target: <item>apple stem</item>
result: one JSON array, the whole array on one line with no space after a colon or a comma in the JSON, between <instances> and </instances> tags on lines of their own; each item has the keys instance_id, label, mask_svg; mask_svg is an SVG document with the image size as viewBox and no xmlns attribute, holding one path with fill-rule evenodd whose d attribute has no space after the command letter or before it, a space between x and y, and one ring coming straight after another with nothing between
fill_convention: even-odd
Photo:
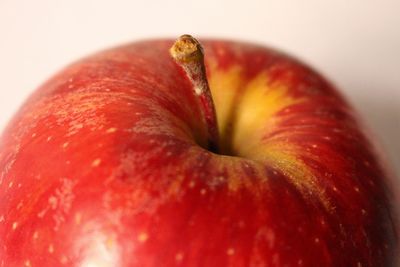
<instances>
[{"instance_id":1,"label":"apple stem","mask_svg":"<svg viewBox=\"0 0 400 267\"><path fill-rule=\"evenodd\" d=\"M203 49L199 42L196 39L189 35L182 35L174 43L170 50L171 55L178 65L182 67L190 81L193 83L193 90L195 95L199 101L200 105L207 128L208 134L208 144L210 151L217 152L218 150L219 136L217 120L215 108L211 93L207 79L205 66Z\"/></svg>"}]
</instances>

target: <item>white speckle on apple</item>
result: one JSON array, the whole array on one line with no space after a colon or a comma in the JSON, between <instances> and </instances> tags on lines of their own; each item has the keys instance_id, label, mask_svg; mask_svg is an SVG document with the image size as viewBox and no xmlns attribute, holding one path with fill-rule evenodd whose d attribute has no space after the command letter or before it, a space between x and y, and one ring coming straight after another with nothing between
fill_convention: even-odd
<instances>
[{"instance_id":1,"label":"white speckle on apple","mask_svg":"<svg viewBox=\"0 0 400 267\"><path fill-rule=\"evenodd\" d=\"M54 196L50 196L48 200L48 202L53 210L57 208L57 202L58 202L56 197Z\"/></svg>"},{"instance_id":2,"label":"white speckle on apple","mask_svg":"<svg viewBox=\"0 0 400 267\"><path fill-rule=\"evenodd\" d=\"M194 90L196 94L197 95L201 95L202 93L202 89L201 88L196 86L194 89Z\"/></svg>"},{"instance_id":3,"label":"white speckle on apple","mask_svg":"<svg viewBox=\"0 0 400 267\"><path fill-rule=\"evenodd\" d=\"M316 238L315 237L314 242L318 244L320 241L320 239L318 238Z\"/></svg>"},{"instance_id":4,"label":"white speckle on apple","mask_svg":"<svg viewBox=\"0 0 400 267\"><path fill-rule=\"evenodd\" d=\"M175 256L176 261L181 262L179 261L183 261L182 260L184 256L185 255L181 252L178 252Z\"/></svg>"},{"instance_id":5,"label":"white speckle on apple","mask_svg":"<svg viewBox=\"0 0 400 267\"><path fill-rule=\"evenodd\" d=\"M23 203L21 200L17 205L16 209L19 210L22 208L23 204Z\"/></svg>"},{"instance_id":6,"label":"white speckle on apple","mask_svg":"<svg viewBox=\"0 0 400 267\"><path fill-rule=\"evenodd\" d=\"M228 256L231 256L235 254L235 252L234 248L228 248L226 252Z\"/></svg>"},{"instance_id":7,"label":"white speckle on apple","mask_svg":"<svg viewBox=\"0 0 400 267\"><path fill-rule=\"evenodd\" d=\"M148 239L148 234L144 232L143 232L139 233L139 234L137 238L140 243L143 243L147 241Z\"/></svg>"},{"instance_id":8,"label":"white speckle on apple","mask_svg":"<svg viewBox=\"0 0 400 267\"><path fill-rule=\"evenodd\" d=\"M366 215L367 213L365 209L362 209L361 211L363 215Z\"/></svg>"},{"instance_id":9,"label":"white speckle on apple","mask_svg":"<svg viewBox=\"0 0 400 267\"><path fill-rule=\"evenodd\" d=\"M12 188L13 186L13 181L10 181L8 185L9 188Z\"/></svg>"},{"instance_id":10,"label":"white speckle on apple","mask_svg":"<svg viewBox=\"0 0 400 267\"><path fill-rule=\"evenodd\" d=\"M354 187L354 189L356 192L360 192L360 191L359 187Z\"/></svg>"},{"instance_id":11,"label":"white speckle on apple","mask_svg":"<svg viewBox=\"0 0 400 267\"><path fill-rule=\"evenodd\" d=\"M69 165L70 163L70 161L66 161L66 164Z\"/></svg>"},{"instance_id":12,"label":"white speckle on apple","mask_svg":"<svg viewBox=\"0 0 400 267\"><path fill-rule=\"evenodd\" d=\"M299 267L300 266L303 266L303 260L301 259L299 259L297 263Z\"/></svg>"},{"instance_id":13,"label":"white speckle on apple","mask_svg":"<svg viewBox=\"0 0 400 267\"><path fill-rule=\"evenodd\" d=\"M46 208L44 209L37 214L37 215L39 218L43 218L46 213L48 209L49 208Z\"/></svg>"},{"instance_id":14,"label":"white speckle on apple","mask_svg":"<svg viewBox=\"0 0 400 267\"><path fill-rule=\"evenodd\" d=\"M50 244L48 248L49 253L52 254L54 252L54 248L53 244Z\"/></svg>"},{"instance_id":15,"label":"white speckle on apple","mask_svg":"<svg viewBox=\"0 0 400 267\"><path fill-rule=\"evenodd\" d=\"M359 262L357 262L357 267L362 267L362 264Z\"/></svg>"},{"instance_id":16,"label":"white speckle on apple","mask_svg":"<svg viewBox=\"0 0 400 267\"><path fill-rule=\"evenodd\" d=\"M32 266L30 260L25 260L24 265L27 267L31 267Z\"/></svg>"},{"instance_id":17,"label":"white speckle on apple","mask_svg":"<svg viewBox=\"0 0 400 267\"><path fill-rule=\"evenodd\" d=\"M55 190L54 196L49 196L49 204L48 208L55 210L53 217L54 221L55 221L55 225L54 230L58 230L61 224L65 222L65 218L71 208L74 198L73 188L76 184L76 181L71 180L67 178L63 178L61 182L61 186Z\"/></svg>"},{"instance_id":18,"label":"white speckle on apple","mask_svg":"<svg viewBox=\"0 0 400 267\"><path fill-rule=\"evenodd\" d=\"M216 49L216 53L220 56L224 56L226 54L226 50L224 49L225 48L219 47Z\"/></svg>"},{"instance_id":19,"label":"white speckle on apple","mask_svg":"<svg viewBox=\"0 0 400 267\"><path fill-rule=\"evenodd\" d=\"M277 252L273 254L272 257L272 261L274 266L280 266L280 256Z\"/></svg>"},{"instance_id":20,"label":"white speckle on apple","mask_svg":"<svg viewBox=\"0 0 400 267\"><path fill-rule=\"evenodd\" d=\"M100 165L101 164L101 160L102 159L98 158L94 160L93 161L91 165L92 167L96 167Z\"/></svg>"},{"instance_id":21,"label":"white speckle on apple","mask_svg":"<svg viewBox=\"0 0 400 267\"><path fill-rule=\"evenodd\" d=\"M66 264L68 260L68 258L64 255L63 255L60 260L60 261L62 264Z\"/></svg>"},{"instance_id":22,"label":"white speckle on apple","mask_svg":"<svg viewBox=\"0 0 400 267\"><path fill-rule=\"evenodd\" d=\"M333 186L332 190L333 188L333 191L337 192L338 191L337 187Z\"/></svg>"},{"instance_id":23,"label":"white speckle on apple","mask_svg":"<svg viewBox=\"0 0 400 267\"><path fill-rule=\"evenodd\" d=\"M52 136L48 136L46 140L47 140L48 143L52 138Z\"/></svg>"},{"instance_id":24,"label":"white speckle on apple","mask_svg":"<svg viewBox=\"0 0 400 267\"><path fill-rule=\"evenodd\" d=\"M77 133L78 133L78 131L84 127L84 124L78 121L78 120L74 120L70 122L70 128L69 126L68 133L67 132L66 136L71 136Z\"/></svg>"},{"instance_id":25,"label":"white speckle on apple","mask_svg":"<svg viewBox=\"0 0 400 267\"><path fill-rule=\"evenodd\" d=\"M190 181L189 186L189 188L194 188L196 183L194 181Z\"/></svg>"},{"instance_id":26,"label":"white speckle on apple","mask_svg":"<svg viewBox=\"0 0 400 267\"><path fill-rule=\"evenodd\" d=\"M275 246L275 242L276 238L274 231L271 229L266 227L262 227L256 234L257 238L261 238L266 240L268 244L269 247L272 248ZM302 230L302 229L298 229L300 233Z\"/></svg>"},{"instance_id":27,"label":"white speckle on apple","mask_svg":"<svg viewBox=\"0 0 400 267\"><path fill-rule=\"evenodd\" d=\"M317 144L313 144L312 147L313 148L317 148L319 146Z\"/></svg>"},{"instance_id":28,"label":"white speckle on apple","mask_svg":"<svg viewBox=\"0 0 400 267\"><path fill-rule=\"evenodd\" d=\"M166 156L171 156L172 154L172 152L168 151L166 154Z\"/></svg>"},{"instance_id":29,"label":"white speckle on apple","mask_svg":"<svg viewBox=\"0 0 400 267\"><path fill-rule=\"evenodd\" d=\"M4 215L1 215L0 218L0 223L4 221L5 220Z\"/></svg>"},{"instance_id":30,"label":"white speckle on apple","mask_svg":"<svg viewBox=\"0 0 400 267\"><path fill-rule=\"evenodd\" d=\"M36 240L38 239L39 235L38 231L35 231L32 236L33 239Z\"/></svg>"},{"instance_id":31,"label":"white speckle on apple","mask_svg":"<svg viewBox=\"0 0 400 267\"><path fill-rule=\"evenodd\" d=\"M36 133L32 133L31 137L33 138L36 137L37 134Z\"/></svg>"},{"instance_id":32,"label":"white speckle on apple","mask_svg":"<svg viewBox=\"0 0 400 267\"><path fill-rule=\"evenodd\" d=\"M330 141L331 139L331 137L329 136L324 136L323 139Z\"/></svg>"},{"instance_id":33,"label":"white speckle on apple","mask_svg":"<svg viewBox=\"0 0 400 267\"><path fill-rule=\"evenodd\" d=\"M107 128L106 133L113 133L117 131L117 128L113 127L112 127L108 129Z\"/></svg>"},{"instance_id":34,"label":"white speckle on apple","mask_svg":"<svg viewBox=\"0 0 400 267\"><path fill-rule=\"evenodd\" d=\"M203 188L203 189L200 190L200 193L201 195L205 195L207 192L207 190Z\"/></svg>"},{"instance_id":35,"label":"white speckle on apple","mask_svg":"<svg viewBox=\"0 0 400 267\"><path fill-rule=\"evenodd\" d=\"M74 217L74 218L76 225L79 225L81 223L82 215L81 213L77 212Z\"/></svg>"},{"instance_id":36,"label":"white speckle on apple","mask_svg":"<svg viewBox=\"0 0 400 267\"><path fill-rule=\"evenodd\" d=\"M18 222L14 222L12 225L12 230L16 230L16 229L18 226Z\"/></svg>"},{"instance_id":37,"label":"white speckle on apple","mask_svg":"<svg viewBox=\"0 0 400 267\"><path fill-rule=\"evenodd\" d=\"M63 149L64 148L68 147L69 143L70 142L66 142L62 144Z\"/></svg>"},{"instance_id":38,"label":"white speckle on apple","mask_svg":"<svg viewBox=\"0 0 400 267\"><path fill-rule=\"evenodd\" d=\"M22 184L20 183L18 183L17 187L20 188L22 187Z\"/></svg>"}]
</instances>

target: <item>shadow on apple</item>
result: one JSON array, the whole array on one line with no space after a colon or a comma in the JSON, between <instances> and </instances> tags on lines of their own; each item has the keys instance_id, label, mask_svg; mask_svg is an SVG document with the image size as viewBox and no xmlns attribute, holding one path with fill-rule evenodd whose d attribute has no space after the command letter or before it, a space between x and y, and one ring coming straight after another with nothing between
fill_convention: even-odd
<instances>
[{"instance_id":1,"label":"shadow on apple","mask_svg":"<svg viewBox=\"0 0 400 267\"><path fill-rule=\"evenodd\" d=\"M352 96L351 99L352 103L358 111L367 127L372 135L372 140L377 140L376 144L381 151L384 159L387 159L389 166L389 170L394 172L393 181L393 190L395 190L397 201L400 201L400 119L400 103L396 96L385 96L385 98L377 98L376 95L362 94L363 90L357 90L358 94ZM369 85L359 85L359 89L364 89L368 92L374 91L379 91L383 85L370 83ZM400 208L398 207L398 214L400 220ZM395 92L397 91L392 89L388 92ZM392 88L384 88L388 90Z\"/></svg>"}]
</instances>

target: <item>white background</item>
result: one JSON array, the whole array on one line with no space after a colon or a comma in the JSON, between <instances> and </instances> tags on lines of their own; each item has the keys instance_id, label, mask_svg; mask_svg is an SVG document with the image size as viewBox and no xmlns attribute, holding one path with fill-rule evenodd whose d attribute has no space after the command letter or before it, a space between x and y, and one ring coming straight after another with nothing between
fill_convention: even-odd
<instances>
[{"instance_id":1,"label":"white background","mask_svg":"<svg viewBox=\"0 0 400 267\"><path fill-rule=\"evenodd\" d=\"M360 112L385 149L393 166L400 172L400 1L379 0L338 0L332 1L310 0L294 1L280 0L273 1L263 0L220 1L214 0L180 1L176 0L106 1L97 0L93 1L75 0L64 1L48 0L0 0L0 130L6 123L28 95L39 85L65 65L89 53L122 43L149 37L175 37L187 32L196 36L223 37L253 41L279 48L304 60L319 70L339 87Z\"/></svg>"}]
</instances>

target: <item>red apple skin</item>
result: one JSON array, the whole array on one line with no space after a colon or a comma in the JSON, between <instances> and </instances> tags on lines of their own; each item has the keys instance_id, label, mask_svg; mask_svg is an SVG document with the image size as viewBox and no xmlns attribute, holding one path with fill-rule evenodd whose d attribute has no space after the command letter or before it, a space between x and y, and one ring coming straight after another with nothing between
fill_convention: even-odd
<instances>
[{"instance_id":1,"label":"red apple skin","mask_svg":"<svg viewBox=\"0 0 400 267\"><path fill-rule=\"evenodd\" d=\"M172 40L152 40L126 45L94 55L68 67L36 91L15 116L3 134L0 143L0 267L33 266L128 266L132 267L209 266L251 267L268 266L337 266L371 267L395 265L397 238L393 197L389 190L388 177L351 108L329 83L311 69L285 55L270 49L248 44L214 40L203 41L208 76L220 123L222 151L236 157L215 154L206 150L206 128L189 80L168 54Z\"/></svg>"}]
</instances>

